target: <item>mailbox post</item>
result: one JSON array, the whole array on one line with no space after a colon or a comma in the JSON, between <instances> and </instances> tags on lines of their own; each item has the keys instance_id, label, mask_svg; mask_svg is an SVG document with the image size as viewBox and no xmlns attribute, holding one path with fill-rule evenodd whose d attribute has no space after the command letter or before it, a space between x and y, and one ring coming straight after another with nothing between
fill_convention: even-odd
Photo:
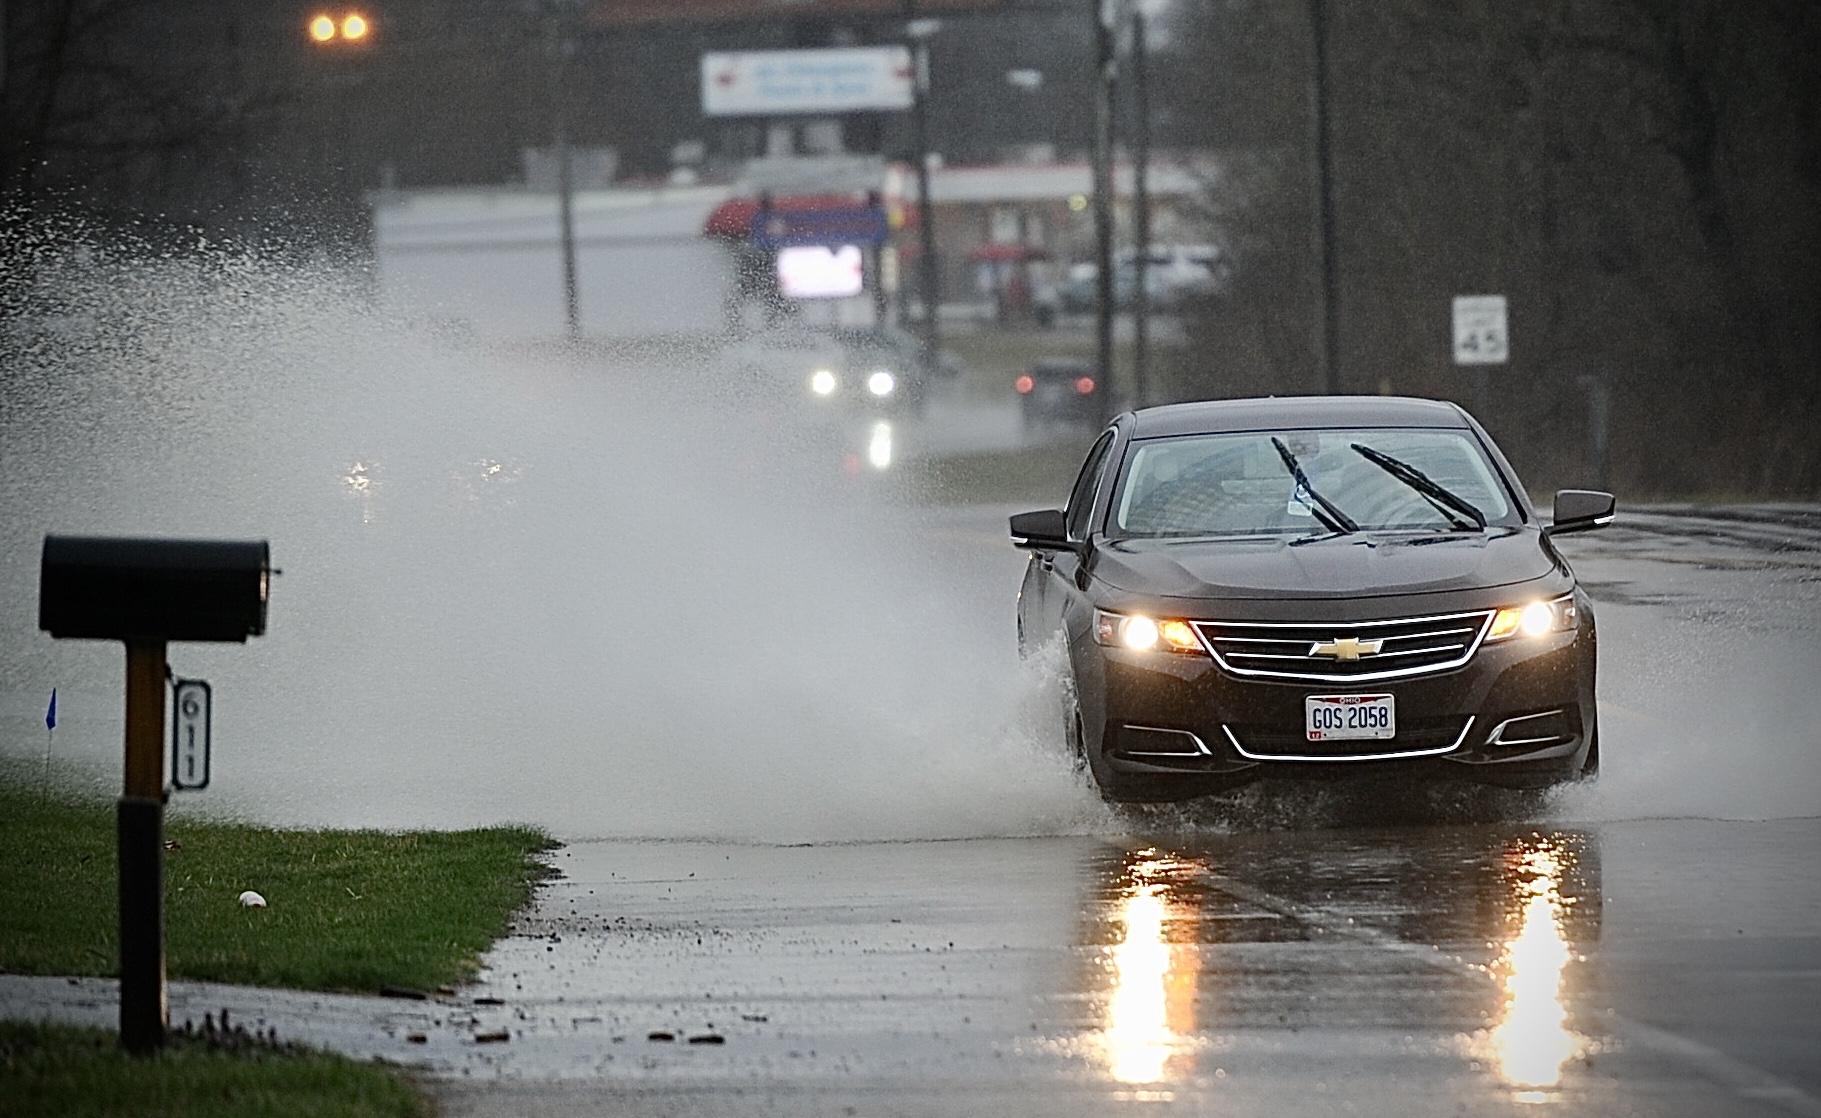
<instances>
[{"instance_id":1,"label":"mailbox post","mask_svg":"<svg viewBox=\"0 0 1821 1118\"><path fill-rule=\"evenodd\" d=\"M57 638L121 640L126 650L125 784L117 808L117 835L120 965L120 1042L130 1052L147 1053L163 1045L168 1022L163 924L163 740L168 641L241 641L264 633L270 568L267 542L47 536L43 544L39 626Z\"/></svg>"}]
</instances>

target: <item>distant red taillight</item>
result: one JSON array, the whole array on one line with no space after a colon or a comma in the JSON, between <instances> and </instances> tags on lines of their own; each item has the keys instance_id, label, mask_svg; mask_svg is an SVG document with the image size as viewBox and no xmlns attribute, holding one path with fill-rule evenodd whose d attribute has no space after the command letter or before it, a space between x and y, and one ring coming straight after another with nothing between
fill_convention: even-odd
<instances>
[{"instance_id":1,"label":"distant red taillight","mask_svg":"<svg viewBox=\"0 0 1821 1118\"><path fill-rule=\"evenodd\" d=\"M1035 384L1034 380L1029 374L1018 376L1014 382L1014 387L1019 394L1028 394L1032 392Z\"/></svg>"},{"instance_id":2,"label":"distant red taillight","mask_svg":"<svg viewBox=\"0 0 1821 1118\"><path fill-rule=\"evenodd\" d=\"M1078 394L1085 395L1091 394L1095 391L1096 383L1092 377L1082 376L1075 381L1075 388Z\"/></svg>"}]
</instances>

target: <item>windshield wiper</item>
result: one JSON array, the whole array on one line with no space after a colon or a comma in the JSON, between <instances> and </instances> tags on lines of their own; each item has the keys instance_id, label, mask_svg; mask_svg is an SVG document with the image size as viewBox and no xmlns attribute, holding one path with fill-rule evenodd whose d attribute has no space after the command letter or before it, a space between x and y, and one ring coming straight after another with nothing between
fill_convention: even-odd
<instances>
[{"instance_id":1,"label":"windshield wiper","mask_svg":"<svg viewBox=\"0 0 1821 1118\"><path fill-rule=\"evenodd\" d=\"M1271 440L1298 487L1297 492L1305 494L1316 503L1307 507L1330 531L1338 534L1359 532L1359 526L1333 503L1315 491L1294 455L1278 437L1272 436Z\"/></svg>"},{"instance_id":2,"label":"windshield wiper","mask_svg":"<svg viewBox=\"0 0 1821 1118\"><path fill-rule=\"evenodd\" d=\"M1417 468L1371 447L1356 443L1351 445L1352 449L1423 496L1456 527L1465 528L1475 526L1482 531L1487 527L1487 520L1482 511L1466 500L1433 480Z\"/></svg>"}]
</instances>

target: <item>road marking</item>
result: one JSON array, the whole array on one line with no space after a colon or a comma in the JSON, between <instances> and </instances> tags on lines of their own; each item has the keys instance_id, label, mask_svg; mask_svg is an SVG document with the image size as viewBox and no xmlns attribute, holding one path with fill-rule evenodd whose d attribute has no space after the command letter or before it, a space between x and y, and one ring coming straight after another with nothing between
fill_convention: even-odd
<instances>
[{"instance_id":1,"label":"road marking","mask_svg":"<svg viewBox=\"0 0 1821 1118\"><path fill-rule=\"evenodd\" d=\"M1601 1018L1607 1028L1623 1039L1682 1062L1706 1078L1733 1091L1737 1095L1765 1103L1802 1118L1821 1118L1821 1102L1798 1086L1690 1038L1612 1013ZM1216 873L1205 878L1211 887L1234 898L1283 915L1330 934L1408 957L1438 970L1492 980L1491 969L1448 954L1431 945L1415 943L1327 909L1292 901Z\"/></svg>"}]
</instances>

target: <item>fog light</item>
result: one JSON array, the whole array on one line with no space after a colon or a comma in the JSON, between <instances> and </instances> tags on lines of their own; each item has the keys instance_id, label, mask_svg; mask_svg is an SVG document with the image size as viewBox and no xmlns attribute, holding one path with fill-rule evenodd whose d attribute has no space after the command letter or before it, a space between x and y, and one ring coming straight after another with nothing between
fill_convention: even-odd
<instances>
[{"instance_id":1,"label":"fog light","mask_svg":"<svg viewBox=\"0 0 1821 1118\"><path fill-rule=\"evenodd\" d=\"M889 395L895 390L895 379L889 371L880 370L872 373L869 377L867 383L868 390L876 397L884 397Z\"/></svg>"},{"instance_id":2,"label":"fog light","mask_svg":"<svg viewBox=\"0 0 1821 1118\"><path fill-rule=\"evenodd\" d=\"M818 370L810 377L810 387L815 394L825 396L834 392L838 384L837 379L830 370Z\"/></svg>"}]
</instances>

